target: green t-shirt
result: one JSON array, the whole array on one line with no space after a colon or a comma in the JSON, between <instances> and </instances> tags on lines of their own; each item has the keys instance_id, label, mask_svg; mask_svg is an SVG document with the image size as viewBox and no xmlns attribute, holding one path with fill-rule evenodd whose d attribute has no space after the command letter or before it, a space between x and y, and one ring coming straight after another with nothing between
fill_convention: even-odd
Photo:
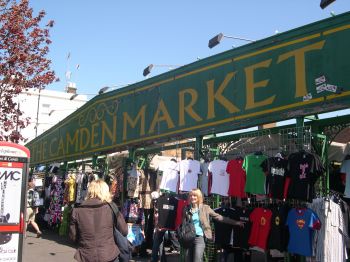
<instances>
[{"instance_id":1,"label":"green t-shirt","mask_svg":"<svg viewBox=\"0 0 350 262\"><path fill-rule=\"evenodd\" d=\"M245 192L255 194L266 194L265 189L265 175L262 169L261 164L266 158L267 160L267 156L261 154L261 155L250 154L250 155L245 156L242 168L246 171L246 177Z\"/></svg>"}]
</instances>

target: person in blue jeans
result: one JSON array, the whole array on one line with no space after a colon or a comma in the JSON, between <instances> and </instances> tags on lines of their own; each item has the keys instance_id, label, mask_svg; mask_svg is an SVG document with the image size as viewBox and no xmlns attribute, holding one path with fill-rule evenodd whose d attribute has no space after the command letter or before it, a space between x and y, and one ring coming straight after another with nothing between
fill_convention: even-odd
<instances>
[{"instance_id":1,"label":"person in blue jeans","mask_svg":"<svg viewBox=\"0 0 350 262\"><path fill-rule=\"evenodd\" d=\"M244 222L234 220L223 216L219 214L214 211L207 205L203 204L203 195L200 189L193 189L189 194L189 201L190 205L186 206L183 210L182 219L185 220L187 215L190 214L192 217L192 222L194 225L196 232L196 237L191 247L186 249L185 250L186 261L193 262L202 262L205 246L205 238L212 240L212 233L209 218L211 218L219 222L239 226L244 226Z\"/></svg>"}]
</instances>

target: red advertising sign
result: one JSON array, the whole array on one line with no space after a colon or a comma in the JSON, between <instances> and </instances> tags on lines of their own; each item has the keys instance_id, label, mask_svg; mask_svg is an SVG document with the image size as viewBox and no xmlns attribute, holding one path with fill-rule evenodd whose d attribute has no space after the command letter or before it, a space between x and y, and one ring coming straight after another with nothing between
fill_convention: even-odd
<instances>
[{"instance_id":1,"label":"red advertising sign","mask_svg":"<svg viewBox=\"0 0 350 262\"><path fill-rule=\"evenodd\" d=\"M22 254L24 226L24 218L26 207L25 203L26 199L26 188L30 154L28 149L26 147L7 142L0 141L0 261L22 261Z\"/></svg>"}]
</instances>

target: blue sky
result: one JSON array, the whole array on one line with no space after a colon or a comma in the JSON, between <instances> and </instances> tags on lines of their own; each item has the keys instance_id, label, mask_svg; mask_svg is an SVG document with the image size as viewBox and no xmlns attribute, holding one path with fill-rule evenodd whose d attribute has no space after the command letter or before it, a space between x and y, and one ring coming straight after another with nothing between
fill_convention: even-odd
<instances>
[{"instance_id":1,"label":"blue sky","mask_svg":"<svg viewBox=\"0 0 350 262\"><path fill-rule=\"evenodd\" d=\"M56 22L51 31L51 41L49 57L52 61L52 68L62 81L49 85L46 89L63 91L66 84L66 70L71 71L71 81L76 83L79 94L97 94L98 90L104 86L121 85L144 80L142 73L144 68L149 64L162 65L182 65L194 62L199 58L205 58L246 43L238 40L224 39L222 43L212 49L208 49L208 39L221 32L228 35L258 40L275 34L276 30L281 33L310 23L330 17L330 13L340 14L350 10L350 4L348 0L337 0L325 9L319 8L320 0L295 0L291 1L273 0L223 0L219 1L197 0L182 0L170 1L162 0L140 1L130 0L126 1L116 0L35 0L30 3L36 13L40 10L46 10L45 22L52 19ZM170 69L158 66L153 69L151 76L158 75ZM66 59L69 52L70 58Z\"/></svg>"}]
</instances>

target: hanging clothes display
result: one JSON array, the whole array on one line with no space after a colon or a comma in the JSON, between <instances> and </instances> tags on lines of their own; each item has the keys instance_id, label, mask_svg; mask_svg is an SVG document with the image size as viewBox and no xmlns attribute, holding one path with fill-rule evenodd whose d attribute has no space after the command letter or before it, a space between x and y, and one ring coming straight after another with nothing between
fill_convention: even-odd
<instances>
[{"instance_id":1,"label":"hanging clothes display","mask_svg":"<svg viewBox=\"0 0 350 262\"><path fill-rule=\"evenodd\" d=\"M345 159L343 161L341 165L340 172L345 174L346 175L345 184L345 188L344 197L349 198L350 198L350 155L347 155Z\"/></svg>"},{"instance_id":2,"label":"hanging clothes display","mask_svg":"<svg viewBox=\"0 0 350 262\"><path fill-rule=\"evenodd\" d=\"M246 173L244 169L242 168L243 164L243 158L237 158L229 161L227 165L226 171L229 175L229 184L228 195L234 197L245 198L246 194L244 190L246 182Z\"/></svg>"},{"instance_id":3,"label":"hanging clothes display","mask_svg":"<svg viewBox=\"0 0 350 262\"><path fill-rule=\"evenodd\" d=\"M266 156L259 152L259 153L254 154L250 154L244 157L243 168L246 172L246 179L245 192L253 194L264 194L266 193L265 188L265 175L261 167L261 163L266 159L267 159L267 156Z\"/></svg>"},{"instance_id":4,"label":"hanging clothes display","mask_svg":"<svg viewBox=\"0 0 350 262\"><path fill-rule=\"evenodd\" d=\"M62 186L64 183L63 184L62 174L58 174L53 176L51 188L51 194L50 192L51 199L49 208L47 212L49 213L49 218L48 222L49 226L53 227L60 223L61 221L62 210L63 200L63 194L64 190Z\"/></svg>"},{"instance_id":5,"label":"hanging clothes display","mask_svg":"<svg viewBox=\"0 0 350 262\"><path fill-rule=\"evenodd\" d=\"M293 153L288 156L288 168L285 193L287 193L287 197L293 199L297 199L311 202L315 196L315 192L314 185L318 178L323 174L325 170L323 165L320 159L316 154L312 154L302 150L298 152Z\"/></svg>"},{"instance_id":6,"label":"hanging clothes display","mask_svg":"<svg viewBox=\"0 0 350 262\"><path fill-rule=\"evenodd\" d=\"M271 207L272 214L271 223L271 227L267 245L268 249L276 249L282 252L286 251L287 249L288 242L289 238L289 233L288 228L286 225L287 218L290 207L287 203L283 205L279 205Z\"/></svg>"},{"instance_id":7,"label":"hanging clothes display","mask_svg":"<svg viewBox=\"0 0 350 262\"><path fill-rule=\"evenodd\" d=\"M177 193L177 191L179 183L179 177L180 179L179 173L180 169L179 168L179 163L174 159L166 161L162 162L161 162L158 169L162 172L162 176L159 188L164 190L173 192Z\"/></svg>"},{"instance_id":8,"label":"hanging clothes display","mask_svg":"<svg viewBox=\"0 0 350 262\"><path fill-rule=\"evenodd\" d=\"M211 188L210 190L211 194L217 194L223 196L228 196L229 182L229 176L227 172L226 171L227 165L227 161L222 160L218 159L219 160L214 160L209 163L208 170L211 174L212 178L212 183Z\"/></svg>"},{"instance_id":9,"label":"hanging clothes display","mask_svg":"<svg viewBox=\"0 0 350 262\"><path fill-rule=\"evenodd\" d=\"M292 208L288 213L286 225L288 226L290 236L288 246L288 252L308 257L312 256L313 252L312 246L313 236L313 231L321 229L321 222L316 213L308 208Z\"/></svg>"},{"instance_id":10,"label":"hanging clothes display","mask_svg":"<svg viewBox=\"0 0 350 262\"><path fill-rule=\"evenodd\" d=\"M328 198L318 198L313 200L313 202L308 205L317 215L321 222L322 226L319 230L316 231L313 243L313 247L315 257L317 261L322 262L329 262L338 261L340 262L347 261L346 243L348 239L347 227L344 219L344 215L340 206L332 200Z\"/></svg>"},{"instance_id":11,"label":"hanging clothes display","mask_svg":"<svg viewBox=\"0 0 350 262\"><path fill-rule=\"evenodd\" d=\"M271 225L272 211L266 208L261 208L259 207L254 209L250 215L250 221L252 222L252 226L251 231L248 242L250 246L255 247L262 248L260 249L266 250L267 246L267 242L270 231Z\"/></svg>"},{"instance_id":12,"label":"hanging clothes display","mask_svg":"<svg viewBox=\"0 0 350 262\"><path fill-rule=\"evenodd\" d=\"M200 168L201 172L200 179L200 187L202 192L204 196L208 196L209 193L208 188L209 183L208 178L208 172L209 162L207 161L205 161L200 163Z\"/></svg>"},{"instance_id":13,"label":"hanging clothes display","mask_svg":"<svg viewBox=\"0 0 350 262\"><path fill-rule=\"evenodd\" d=\"M275 157L271 157L267 159L266 159L262 162L261 166L263 170L266 175L266 194L270 197L278 199L283 199L284 197L284 187L288 161L282 157L282 156L279 152Z\"/></svg>"},{"instance_id":14,"label":"hanging clothes display","mask_svg":"<svg viewBox=\"0 0 350 262\"><path fill-rule=\"evenodd\" d=\"M200 172L200 163L198 160L186 159L180 161L179 170L180 168L180 179L179 190L184 191L190 191L194 188L197 188L198 175Z\"/></svg>"}]
</instances>

